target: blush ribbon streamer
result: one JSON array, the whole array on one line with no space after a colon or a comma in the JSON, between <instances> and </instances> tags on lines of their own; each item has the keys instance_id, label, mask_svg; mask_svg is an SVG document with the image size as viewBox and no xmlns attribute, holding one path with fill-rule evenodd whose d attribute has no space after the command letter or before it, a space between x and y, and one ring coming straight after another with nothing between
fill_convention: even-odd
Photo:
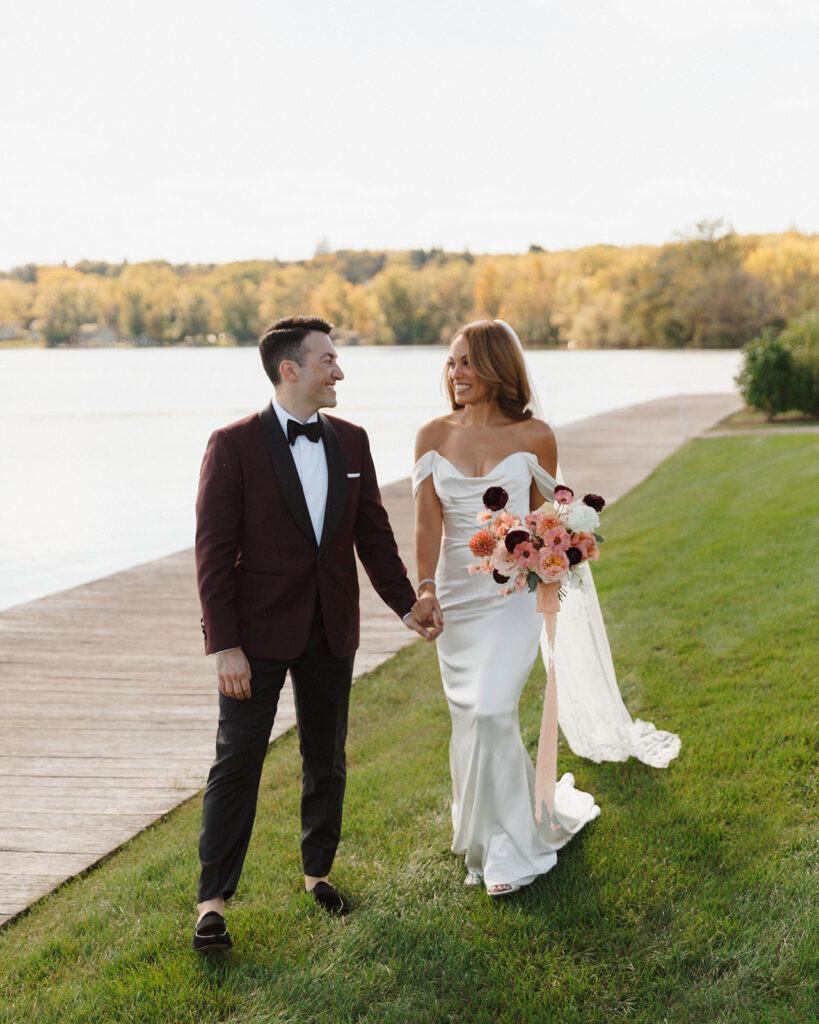
<instances>
[{"instance_id":1,"label":"blush ribbon streamer","mask_svg":"<svg viewBox=\"0 0 819 1024\"><path fill-rule=\"evenodd\" d=\"M554 803L557 769L558 713L554 652L557 618L560 607L558 583L539 583L536 591L537 609L543 616L548 648L547 677L537 754L535 777L535 817L538 822L543 822L543 807L545 803L549 823L554 827Z\"/></svg>"}]
</instances>

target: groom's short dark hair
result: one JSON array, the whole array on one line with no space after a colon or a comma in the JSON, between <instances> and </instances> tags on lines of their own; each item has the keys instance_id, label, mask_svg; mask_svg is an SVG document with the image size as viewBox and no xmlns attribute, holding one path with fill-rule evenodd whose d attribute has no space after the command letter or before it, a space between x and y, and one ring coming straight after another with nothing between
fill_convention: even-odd
<instances>
[{"instance_id":1,"label":"groom's short dark hair","mask_svg":"<svg viewBox=\"0 0 819 1024\"><path fill-rule=\"evenodd\" d=\"M334 325L320 317L297 316L275 320L263 333L259 340L259 349L264 369L274 386L281 382L279 367L283 360L291 360L303 366L302 342L310 332L319 331L329 335Z\"/></svg>"}]
</instances>

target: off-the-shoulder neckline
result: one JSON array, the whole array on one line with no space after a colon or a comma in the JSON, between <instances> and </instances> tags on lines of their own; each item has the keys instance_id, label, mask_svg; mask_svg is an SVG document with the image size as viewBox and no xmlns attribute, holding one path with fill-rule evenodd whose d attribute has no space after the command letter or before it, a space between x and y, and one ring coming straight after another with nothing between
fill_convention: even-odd
<instances>
[{"instance_id":1,"label":"off-the-shoulder neckline","mask_svg":"<svg viewBox=\"0 0 819 1024\"><path fill-rule=\"evenodd\" d=\"M531 456L537 464L537 458L535 453L521 450L513 452L506 456L493 466L491 470L484 474L477 476L471 476L465 473L450 460L436 449L430 449L423 455L434 454L444 461L460 476L466 480L473 480L486 479L496 472L501 466L514 456L518 455L523 456ZM554 479L548 472L539 467L544 474L550 479Z\"/></svg>"}]
</instances>

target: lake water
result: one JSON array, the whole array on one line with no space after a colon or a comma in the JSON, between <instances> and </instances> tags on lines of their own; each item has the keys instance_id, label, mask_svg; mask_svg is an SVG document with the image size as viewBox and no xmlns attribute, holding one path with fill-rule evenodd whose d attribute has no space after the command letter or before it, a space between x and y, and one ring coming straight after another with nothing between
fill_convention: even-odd
<instances>
[{"instance_id":1,"label":"lake water","mask_svg":"<svg viewBox=\"0 0 819 1024\"><path fill-rule=\"evenodd\" d=\"M195 496L200 462L210 431L262 407L272 394L255 348L191 349L8 350L0 352L0 609L29 600L192 546ZM740 359L738 351L528 352L548 421L557 426L611 409L678 393L730 392ZM418 425L448 409L440 387L446 352L443 348L342 348L340 361L347 378L339 385L337 414L361 424L369 431L376 466L382 484L409 476L415 435Z\"/></svg>"}]
</instances>

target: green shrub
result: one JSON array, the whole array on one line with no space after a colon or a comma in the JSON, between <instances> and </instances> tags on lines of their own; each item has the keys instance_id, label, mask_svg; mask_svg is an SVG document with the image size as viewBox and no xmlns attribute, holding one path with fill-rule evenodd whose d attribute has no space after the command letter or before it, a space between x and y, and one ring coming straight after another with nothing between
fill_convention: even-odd
<instances>
[{"instance_id":1,"label":"green shrub","mask_svg":"<svg viewBox=\"0 0 819 1024\"><path fill-rule=\"evenodd\" d=\"M759 336L743 346L744 363L735 380L742 396L747 405L764 411L768 419L792 407L793 377L793 357L790 350L785 347L772 329L766 327Z\"/></svg>"},{"instance_id":2,"label":"green shrub","mask_svg":"<svg viewBox=\"0 0 819 1024\"><path fill-rule=\"evenodd\" d=\"M819 310L810 310L789 322L779 336L779 341L792 357L792 372L790 406L794 408L819 418Z\"/></svg>"}]
</instances>

